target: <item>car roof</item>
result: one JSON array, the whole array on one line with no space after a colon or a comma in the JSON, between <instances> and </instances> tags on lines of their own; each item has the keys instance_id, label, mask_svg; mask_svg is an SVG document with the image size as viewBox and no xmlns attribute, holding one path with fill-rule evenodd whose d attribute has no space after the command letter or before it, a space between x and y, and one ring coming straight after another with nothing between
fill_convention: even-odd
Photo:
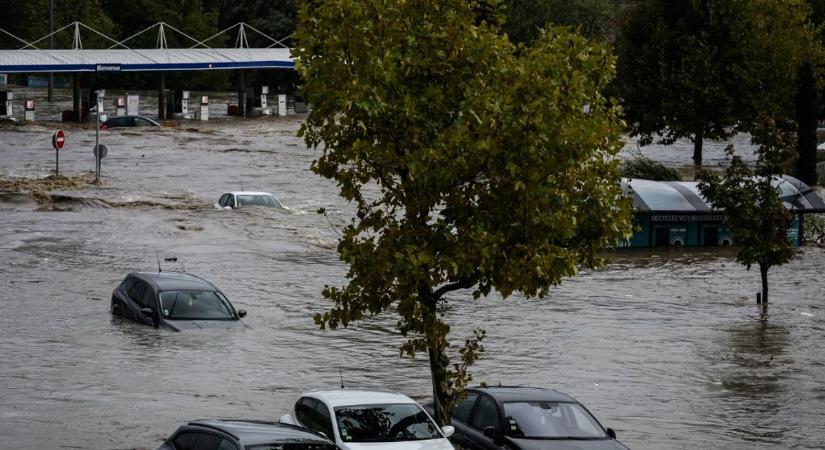
<instances>
[{"instance_id":1,"label":"car roof","mask_svg":"<svg viewBox=\"0 0 825 450\"><path fill-rule=\"evenodd\" d=\"M319 390L306 392L301 396L312 397L323 401L329 406L333 408L341 406L363 405L372 404L417 404L416 401L405 395L391 391L383 390L351 389L338 389L336 390Z\"/></svg>"},{"instance_id":2,"label":"car roof","mask_svg":"<svg viewBox=\"0 0 825 450\"><path fill-rule=\"evenodd\" d=\"M189 422L189 426L198 427L204 427L219 430L235 437L243 446L283 442L289 443L330 444L329 440L310 430L287 424L263 421L236 419L207 419Z\"/></svg>"},{"instance_id":3,"label":"car roof","mask_svg":"<svg viewBox=\"0 0 825 450\"><path fill-rule=\"evenodd\" d=\"M179 272L133 272L128 275L142 280L153 286L157 291L178 290L203 290L210 291L217 290L216 287L204 279L192 274Z\"/></svg>"},{"instance_id":4,"label":"car roof","mask_svg":"<svg viewBox=\"0 0 825 450\"><path fill-rule=\"evenodd\" d=\"M275 196L272 194L267 192L253 191L235 191L231 192L227 192L223 195L227 194L238 195L258 195Z\"/></svg>"},{"instance_id":5,"label":"car roof","mask_svg":"<svg viewBox=\"0 0 825 450\"><path fill-rule=\"evenodd\" d=\"M565 402L571 402L578 403L575 399L563 393L554 390L534 387L510 386L497 386L493 387L490 386L486 387L473 387L469 389L485 392L501 402L528 401L542 401Z\"/></svg>"}]
</instances>

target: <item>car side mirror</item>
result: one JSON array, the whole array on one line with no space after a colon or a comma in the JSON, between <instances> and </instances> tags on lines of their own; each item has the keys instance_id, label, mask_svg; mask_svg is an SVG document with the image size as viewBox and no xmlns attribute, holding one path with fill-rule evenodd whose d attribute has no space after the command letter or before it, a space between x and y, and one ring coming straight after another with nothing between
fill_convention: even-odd
<instances>
[{"instance_id":1,"label":"car side mirror","mask_svg":"<svg viewBox=\"0 0 825 450\"><path fill-rule=\"evenodd\" d=\"M241 309L237 311L237 314L240 319L241 318L245 317L247 315L247 311Z\"/></svg>"},{"instance_id":2,"label":"car side mirror","mask_svg":"<svg viewBox=\"0 0 825 450\"><path fill-rule=\"evenodd\" d=\"M141 308L140 311L140 315L143 316L148 317L152 317L154 316L154 312L151 308L145 307L147 308Z\"/></svg>"},{"instance_id":3,"label":"car side mirror","mask_svg":"<svg viewBox=\"0 0 825 450\"><path fill-rule=\"evenodd\" d=\"M616 435L615 431L611 428L607 428L606 431L608 437L615 440L616 439Z\"/></svg>"},{"instance_id":4,"label":"car side mirror","mask_svg":"<svg viewBox=\"0 0 825 450\"><path fill-rule=\"evenodd\" d=\"M492 426L489 426L482 429L484 436L485 436L491 439L497 440L500 436L500 434L496 427Z\"/></svg>"},{"instance_id":5,"label":"car side mirror","mask_svg":"<svg viewBox=\"0 0 825 450\"><path fill-rule=\"evenodd\" d=\"M454 435L455 431L455 427L453 426L448 426L450 425L441 427L441 430L445 437L448 438Z\"/></svg>"}]
</instances>

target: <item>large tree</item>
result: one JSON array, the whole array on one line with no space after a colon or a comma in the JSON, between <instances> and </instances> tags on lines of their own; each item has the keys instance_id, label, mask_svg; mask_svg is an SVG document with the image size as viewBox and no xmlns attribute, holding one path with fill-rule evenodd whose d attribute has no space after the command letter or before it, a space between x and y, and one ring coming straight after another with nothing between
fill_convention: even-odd
<instances>
[{"instance_id":1,"label":"large tree","mask_svg":"<svg viewBox=\"0 0 825 450\"><path fill-rule=\"evenodd\" d=\"M793 120L793 92L797 69L812 41L813 34L806 24L808 10L805 4L795 0L638 0L628 11L619 41L618 85L632 134L641 136L642 145L653 142L657 136L662 143L671 143L680 138L690 138L694 144L693 163L701 165L703 139L724 139L739 131L750 131L764 113Z\"/></svg>"},{"instance_id":2,"label":"large tree","mask_svg":"<svg viewBox=\"0 0 825 450\"><path fill-rule=\"evenodd\" d=\"M604 262L597 252L630 235L630 207L621 194L616 154L622 145L618 109L601 94L613 74L614 59L606 48L563 30L550 29L527 48L514 46L501 31L502 14L499 1L435 0L320 0L302 4L294 51L312 110L300 132L308 146L321 152L311 170L338 183L341 196L355 205L356 215L345 228L337 252L349 266L345 286L327 286L322 294L334 304L315 320L322 328L346 326L367 316L393 311L398 316L397 329L407 339L400 348L402 355L428 354L438 422L449 423L449 411L470 377L466 367L478 356L481 329L464 342L459 362L451 366L447 295L468 288L476 299L496 290L505 298L517 290L529 297L543 297L564 277L576 274L580 267L594 267Z\"/></svg>"}]
</instances>

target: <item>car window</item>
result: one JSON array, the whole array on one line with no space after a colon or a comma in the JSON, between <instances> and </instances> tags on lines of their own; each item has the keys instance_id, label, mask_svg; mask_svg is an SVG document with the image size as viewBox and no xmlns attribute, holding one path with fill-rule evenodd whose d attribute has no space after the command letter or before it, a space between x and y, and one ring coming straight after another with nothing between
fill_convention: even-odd
<instances>
[{"instance_id":1,"label":"car window","mask_svg":"<svg viewBox=\"0 0 825 450\"><path fill-rule=\"evenodd\" d=\"M264 206L280 208L283 207L270 195L238 195L237 198L238 202L238 206Z\"/></svg>"},{"instance_id":2,"label":"car window","mask_svg":"<svg viewBox=\"0 0 825 450\"><path fill-rule=\"evenodd\" d=\"M147 285L141 304L144 307L152 308L154 310L157 308L156 303L155 292L153 288Z\"/></svg>"},{"instance_id":3,"label":"car window","mask_svg":"<svg viewBox=\"0 0 825 450\"><path fill-rule=\"evenodd\" d=\"M318 402L317 400L309 397L302 397L296 404L295 410L298 421L305 426L311 428L314 421L314 411Z\"/></svg>"},{"instance_id":4,"label":"car window","mask_svg":"<svg viewBox=\"0 0 825 450\"><path fill-rule=\"evenodd\" d=\"M200 433L194 445L193 450L217 450L221 444L223 439L219 436L211 434L204 433Z\"/></svg>"},{"instance_id":5,"label":"car window","mask_svg":"<svg viewBox=\"0 0 825 450\"><path fill-rule=\"evenodd\" d=\"M495 401L489 395L482 395L474 412L471 425L476 428L482 430L488 426L498 427L499 421L497 409Z\"/></svg>"},{"instance_id":6,"label":"car window","mask_svg":"<svg viewBox=\"0 0 825 450\"><path fill-rule=\"evenodd\" d=\"M452 417L460 421L465 423L469 423L470 414L475 403L478 397L478 393L474 392L468 392L466 398L460 403L455 407L452 413Z\"/></svg>"},{"instance_id":7,"label":"car window","mask_svg":"<svg viewBox=\"0 0 825 450\"><path fill-rule=\"evenodd\" d=\"M236 206L235 203L235 196L231 194L230 194L228 198L227 199L227 206L229 206L233 208Z\"/></svg>"},{"instance_id":8,"label":"car window","mask_svg":"<svg viewBox=\"0 0 825 450\"><path fill-rule=\"evenodd\" d=\"M526 402L508 402L504 404L505 415L508 425L507 434L514 437L525 438L607 438L606 434L596 420L580 404L565 402L533 401Z\"/></svg>"},{"instance_id":9,"label":"car window","mask_svg":"<svg viewBox=\"0 0 825 450\"><path fill-rule=\"evenodd\" d=\"M165 291L160 293L161 308L164 317L171 320L230 320L234 319L233 312L226 299L214 291Z\"/></svg>"},{"instance_id":10,"label":"car window","mask_svg":"<svg viewBox=\"0 0 825 450\"><path fill-rule=\"evenodd\" d=\"M148 286L146 283L140 280L136 280L135 284L131 288L128 293L128 294L131 299L139 304L141 304L143 297Z\"/></svg>"},{"instance_id":11,"label":"car window","mask_svg":"<svg viewBox=\"0 0 825 450\"><path fill-rule=\"evenodd\" d=\"M316 415L317 428L313 429L316 431L324 434L328 439L334 439L331 415L327 406L324 402L318 401L315 411Z\"/></svg>"},{"instance_id":12,"label":"car window","mask_svg":"<svg viewBox=\"0 0 825 450\"><path fill-rule=\"evenodd\" d=\"M225 194L220 198L219 203L220 207L224 207L228 205L228 202L229 194Z\"/></svg>"},{"instance_id":13,"label":"car window","mask_svg":"<svg viewBox=\"0 0 825 450\"><path fill-rule=\"evenodd\" d=\"M237 446L232 442L226 439L222 439L221 443L220 444L217 449L218 450L239 450Z\"/></svg>"},{"instance_id":14,"label":"car window","mask_svg":"<svg viewBox=\"0 0 825 450\"><path fill-rule=\"evenodd\" d=\"M126 278L120 286L124 293L125 292L128 296L129 291L133 286L134 285L136 280L133 278Z\"/></svg>"},{"instance_id":15,"label":"car window","mask_svg":"<svg viewBox=\"0 0 825 450\"><path fill-rule=\"evenodd\" d=\"M286 449L291 450L338 450L337 446L313 443L301 444L292 444L270 443L272 444L249 445L245 446L245 450L282 450Z\"/></svg>"},{"instance_id":16,"label":"car window","mask_svg":"<svg viewBox=\"0 0 825 450\"><path fill-rule=\"evenodd\" d=\"M419 405L411 403L395 404L359 405L339 407L334 410L337 425L341 440L345 442L394 442L437 439L442 438L438 427Z\"/></svg>"},{"instance_id":17,"label":"car window","mask_svg":"<svg viewBox=\"0 0 825 450\"><path fill-rule=\"evenodd\" d=\"M198 436L198 433L190 432L184 432L177 435L173 440L173 445L176 450L192 450L195 442Z\"/></svg>"},{"instance_id":18,"label":"car window","mask_svg":"<svg viewBox=\"0 0 825 450\"><path fill-rule=\"evenodd\" d=\"M138 117L134 119L135 121L135 126L152 126L153 124L147 120L143 118Z\"/></svg>"}]
</instances>

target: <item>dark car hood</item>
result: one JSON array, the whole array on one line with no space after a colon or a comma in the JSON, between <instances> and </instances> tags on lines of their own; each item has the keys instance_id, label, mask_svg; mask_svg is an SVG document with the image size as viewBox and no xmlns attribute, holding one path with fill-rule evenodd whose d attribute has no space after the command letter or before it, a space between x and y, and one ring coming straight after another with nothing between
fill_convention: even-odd
<instances>
[{"instance_id":1,"label":"dark car hood","mask_svg":"<svg viewBox=\"0 0 825 450\"><path fill-rule=\"evenodd\" d=\"M566 440L544 439L526 439L506 438L519 446L517 447L524 450L629 450L625 446L615 440L610 439L598 440Z\"/></svg>"},{"instance_id":2,"label":"dark car hood","mask_svg":"<svg viewBox=\"0 0 825 450\"><path fill-rule=\"evenodd\" d=\"M227 328L233 328L242 326L241 320L164 320L164 325L165 327L174 331L204 329Z\"/></svg>"}]
</instances>

